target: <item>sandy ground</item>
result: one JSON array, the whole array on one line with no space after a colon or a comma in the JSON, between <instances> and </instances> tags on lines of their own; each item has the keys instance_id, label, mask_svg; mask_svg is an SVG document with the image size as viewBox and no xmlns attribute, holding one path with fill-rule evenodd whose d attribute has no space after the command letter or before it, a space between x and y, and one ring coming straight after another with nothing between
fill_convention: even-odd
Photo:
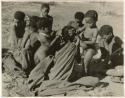
<instances>
[{"instance_id":1,"label":"sandy ground","mask_svg":"<svg viewBox=\"0 0 125 98\"><path fill-rule=\"evenodd\" d=\"M81 11L85 13L88 10L93 9L97 11L99 15L99 18L97 24L99 28L103 25L106 24L113 26L114 31L115 35L119 36L122 40L123 38L123 3L119 2L105 3L93 2L75 3L68 3L64 2L62 3L58 3L60 4L54 3L51 7L50 15L52 15L54 19L53 29L57 30L58 29L62 28L65 25L71 20L73 20L73 17L76 11ZM13 16L14 12L18 10L23 11L28 14L31 15L40 15L40 3L33 3L29 2L25 3L7 2L2 2L2 46L3 48L7 48L11 45L8 42L10 26L13 20ZM102 82L105 81L110 84L109 85L108 87L101 87L101 86L91 91L86 93L82 91L76 91L76 95L72 95L75 96L123 96L123 84L115 83L111 82L109 77L106 77L106 78L102 80ZM6 89L4 89L5 83L3 83L3 95L6 96L11 96L6 94ZM10 95L13 95L14 96L14 92ZM15 96L19 96L20 95L15 95ZM29 96L27 95L22 95L25 96ZM4 74L3 77L4 78L5 78ZM116 89L117 88L119 89Z\"/></svg>"}]
</instances>

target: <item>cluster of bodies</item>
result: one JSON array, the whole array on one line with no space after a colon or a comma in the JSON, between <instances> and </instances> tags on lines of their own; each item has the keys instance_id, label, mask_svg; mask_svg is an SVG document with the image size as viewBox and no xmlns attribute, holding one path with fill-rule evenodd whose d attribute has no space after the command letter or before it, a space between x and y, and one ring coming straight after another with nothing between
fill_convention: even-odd
<instances>
[{"instance_id":1,"label":"cluster of bodies","mask_svg":"<svg viewBox=\"0 0 125 98\"><path fill-rule=\"evenodd\" d=\"M106 70L113 68L114 68L118 65L123 65L123 43L121 39L113 34L113 30L112 26L108 25L104 25L100 27L100 29L99 30L96 24L98 20L98 13L94 10L90 10L85 13L81 12L76 12L74 16L74 20L65 25L61 30L56 31L52 30L53 21L53 17L49 15L50 8L49 4L45 4L47 3L41 5L41 15L39 16L27 16L24 12L20 11L16 11L14 15L14 19L10 33L9 43L10 41L11 46L9 50L9 56L11 53L11 60L13 60L16 64L11 66L10 61L8 65L3 63L4 67L3 65L4 70L8 70L14 73L15 71L19 71L20 70L25 73L28 79L28 83L30 90L33 90L45 80L53 80L68 81L72 81L73 78L70 78L73 73L75 66L83 66L80 68L83 68L82 76L93 76L104 75L106 74ZM4 63L6 62L6 58L3 62ZM98 69L102 68L102 70L101 71Z\"/></svg>"}]
</instances>

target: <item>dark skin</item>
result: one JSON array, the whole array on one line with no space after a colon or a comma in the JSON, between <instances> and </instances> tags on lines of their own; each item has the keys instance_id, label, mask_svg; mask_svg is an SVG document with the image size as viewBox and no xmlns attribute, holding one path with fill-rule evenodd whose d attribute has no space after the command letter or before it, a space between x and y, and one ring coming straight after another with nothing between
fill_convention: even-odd
<instances>
[{"instance_id":1,"label":"dark skin","mask_svg":"<svg viewBox=\"0 0 125 98\"><path fill-rule=\"evenodd\" d=\"M49 14L49 9L45 7L41 9L41 17L44 17L49 19L50 20L50 24L49 29L52 30L53 19Z\"/></svg>"}]
</instances>

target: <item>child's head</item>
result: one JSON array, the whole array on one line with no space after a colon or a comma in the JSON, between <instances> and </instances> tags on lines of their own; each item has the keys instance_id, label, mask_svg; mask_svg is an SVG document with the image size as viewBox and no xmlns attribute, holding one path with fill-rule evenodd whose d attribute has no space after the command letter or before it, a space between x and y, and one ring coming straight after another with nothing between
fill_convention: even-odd
<instances>
[{"instance_id":1,"label":"child's head","mask_svg":"<svg viewBox=\"0 0 125 98\"><path fill-rule=\"evenodd\" d=\"M43 18L39 18L41 19L39 20L37 25L39 33L41 32L44 33L49 34L50 32L50 23L49 25L50 22L48 18L41 17Z\"/></svg>"},{"instance_id":2,"label":"child's head","mask_svg":"<svg viewBox=\"0 0 125 98\"><path fill-rule=\"evenodd\" d=\"M76 22L81 24L84 18L84 13L82 12L76 12L74 16Z\"/></svg>"},{"instance_id":3,"label":"child's head","mask_svg":"<svg viewBox=\"0 0 125 98\"><path fill-rule=\"evenodd\" d=\"M74 27L70 26L65 26L62 30L62 36L66 42L67 41L69 40L72 41L75 37L76 33L76 29Z\"/></svg>"},{"instance_id":4,"label":"child's head","mask_svg":"<svg viewBox=\"0 0 125 98\"><path fill-rule=\"evenodd\" d=\"M37 16L31 16L29 20L29 25L30 29L34 32L37 32L38 30L37 24L40 18Z\"/></svg>"},{"instance_id":5,"label":"child's head","mask_svg":"<svg viewBox=\"0 0 125 98\"><path fill-rule=\"evenodd\" d=\"M114 36L113 31L113 30L112 26L108 25L104 25L100 28L99 33L99 34L101 37L102 38L107 40L113 37Z\"/></svg>"},{"instance_id":6,"label":"child's head","mask_svg":"<svg viewBox=\"0 0 125 98\"><path fill-rule=\"evenodd\" d=\"M16 11L14 14L14 22L19 25L22 24L26 23L25 22L24 20L25 16L25 13L21 11Z\"/></svg>"},{"instance_id":7,"label":"child's head","mask_svg":"<svg viewBox=\"0 0 125 98\"><path fill-rule=\"evenodd\" d=\"M90 10L86 12L85 17L85 22L87 26L92 27L96 26L96 23L98 19L98 13L94 10Z\"/></svg>"},{"instance_id":8,"label":"child's head","mask_svg":"<svg viewBox=\"0 0 125 98\"><path fill-rule=\"evenodd\" d=\"M46 17L48 14L50 9L49 4L45 3L44 2L41 6L41 13L43 17Z\"/></svg>"}]
</instances>

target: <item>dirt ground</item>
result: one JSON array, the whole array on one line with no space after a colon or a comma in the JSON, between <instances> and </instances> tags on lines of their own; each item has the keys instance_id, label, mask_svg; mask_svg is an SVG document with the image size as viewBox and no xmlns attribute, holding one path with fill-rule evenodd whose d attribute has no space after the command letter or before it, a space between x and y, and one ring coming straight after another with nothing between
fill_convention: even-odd
<instances>
[{"instance_id":1,"label":"dirt ground","mask_svg":"<svg viewBox=\"0 0 125 98\"><path fill-rule=\"evenodd\" d=\"M73 20L73 17L76 11L81 11L85 13L88 10L92 9L97 11L99 15L99 19L98 20L97 25L100 29L100 26L107 24L112 26L113 28L114 34L118 36L122 39L123 39L123 3L121 2L112 2L108 3L102 2L92 2L74 3L68 3L64 2L62 3L51 3L51 8L50 15L52 15L54 19L53 29L56 30L60 29L61 28L65 25L71 20ZM23 11L27 14L30 15L40 15L40 3L38 2L21 2L23 3L15 2L2 2L2 48L8 48L10 45L8 41L9 35L10 26L13 20L13 16L14 12L18 10ZM108 87L99 87L87 93L85 93L82 91L77 91L81 93L72 96L123 96L123 84L115 83L111 82L109 77L106 77L106 78L102 80L102 82L105 81L110 84L109 85ZM3 83L3 93L4 92L3 96L8 96L6 91L4 88L5 85L7 85ZM2 78L5 79L5 78L4 74ZM25 96L29 96L27 95L22 95ZM14 95L16 96L18 96L19 95ZM12 94L13 96L14 94L14 93ZM117 88L119 89L116 89ZM103 93L100 93L101 92Z\"/></svg>"}]
</instances>

